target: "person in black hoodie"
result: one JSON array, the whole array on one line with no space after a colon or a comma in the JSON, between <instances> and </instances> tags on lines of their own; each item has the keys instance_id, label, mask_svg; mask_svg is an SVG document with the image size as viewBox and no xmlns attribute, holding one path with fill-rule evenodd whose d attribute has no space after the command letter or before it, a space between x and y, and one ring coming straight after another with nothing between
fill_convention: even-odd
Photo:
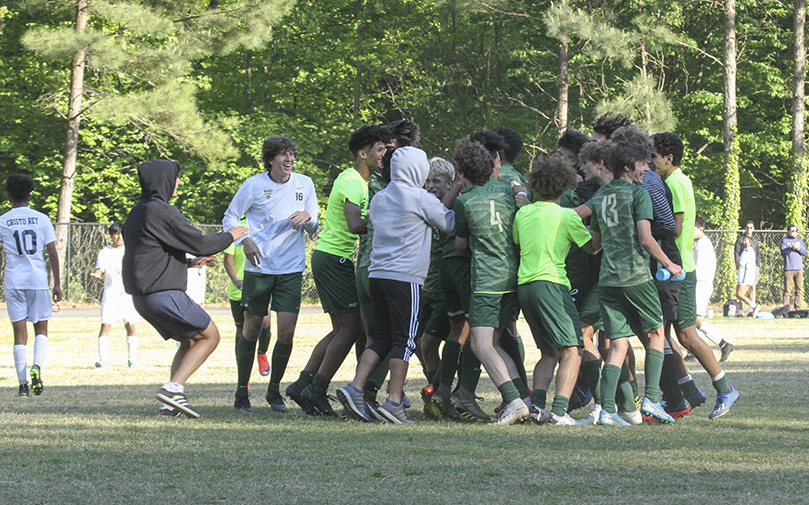
<instances>
[{"instance_id":1,"label":"person in black hoodie","mask_svg":"<svg viewBox=\"0 0 809 505\"><path fill-rule=\"evenodd\" d=\"M205 265L214 260L212 255L222 251L235 240L247 234L248 229L240 225L226 232L205 235L194 226L178 208L168 203L172 197L176 197L179 184L180 164L166 160L153 160L141 164L137 169L142 191L139 202L132 208L123 226L123 235L127 248L123 258L122 273L125 290L132 296L135 307L139 314L156 329L165 340L174 339L181 343L172 363L170 380L160 388L156 398L163 403L159 414L170 416L184 415L196 418L200 415L189 405L184 390L184 383L205 361L218 344L220 336L217 327L206 312L185 294L188 267ZM198 257L186 261L186 252Z\"/></svg>"}]
</instances>

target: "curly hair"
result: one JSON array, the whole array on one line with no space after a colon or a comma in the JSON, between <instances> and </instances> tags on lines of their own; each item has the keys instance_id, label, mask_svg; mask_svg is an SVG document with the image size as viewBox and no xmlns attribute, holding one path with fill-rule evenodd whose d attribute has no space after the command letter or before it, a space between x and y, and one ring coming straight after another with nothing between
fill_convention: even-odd
<instances>
[{"instance_id":1,"label":"curly hair","mask_svg":"<svg viewBox=\"0 0 809 505\"><path fill-rule=\"evenodd\" d=\"M455 162L458 172L463 175L465 179L475 185L484 185L489 179L494 169L494 160L485 147L481 144L468 139L461 139L456 142L454 156Z\"/></svg>"},{"instance_id":2,"label":"curly hair","mask_svg":"<svg viewBox=\"0 0 809 505\"><path fill-rule=\"evenodd\" d=\"M598 133L610 138L613 132L620 127L625 126L631 126L633 122L630 117L610 111L606 113L597 119L593 126L593 132Z\"/></svg>"},{"instance_id":3,"label":"curly hair","mask_svg":"<svg viewBox=\"0 0 809 505\"><path fill-rule=\"evenodd\" d=\"M5 188L12 202L27 202L29 197L33 191L35 187L33 179L27 175L23 174L12 174L6 179Z\"/></svg>"},{"instance_id":4,"label":"curly hair","mask_svg":"<svg viewBox=\"0 0 809 505\"><path fill-rule=\"evenodd\" d=\"M503 136L488 129L484 129L470 135L469 140L480 143L490 154L493 159L499 154L504 152L507 147L507 144Z\"/></svg>"},{"instance_id":5,"label":"curly hair","mask_svg":"<svg viewBox=\"0 0 809 505\"><path fill-rule=\"evenodd\" d=\"M670 154L673 156L672 165L679 168L683 156L684 148L682 140L679 136L671 132L662 132L652 136L654 142L654 146L657 153L664 157Z\"/></svg>"},{"instance_id":6,"label":"curly hair","mask_svg":"<svg viewBox=\"0 0 809 505\"><path fill-rule=\"evenodd\" d=\"M523 139L519 133L512 129L505 127L501 127L495 132L504 139L506 146L503 150L504 161L508 161L513 163L523 148Z\"/></svg>"},{"instance_id":7,"label":"curly hair","mask_svg":"<svg viewBox=\"0 0 809 505\"><path fill-rule=\"evenodd\" d=\"M610 140L606 140L601 142L589 141L584 144L579 152L579 162L583 165L588 162L592 162L596 164L603 162L606 164L613 146L613 142Z\"/></svg>"},{"instance_id":8,"label":"curly hair","mask_svg":"<svg viewBox=\"0 0 809 505\"><path fill-rule=\"evenodd\" d=\"M387 126L392 132L397 141L397 147L403 147L407 146L420 147L420 129L417 123L405 119L392 122Z\"/></svg>"},{"instance_id":9,"label":"curly hair","mask_svg":"<svg viewBox=\"0 0 809 505\"><path fill-rule=\"evenodd\" d=\"M560 197L566 189L576 184L576 172L569 158L557 150L547 153L539 154L532 160L532 169L527 175L527 180L536 194L543 200L554 200Z\"/></svg>"},{"instance_id":10,"label":"curly hair","mask_svg":"<svg viewBox=\"0 0 809 505\"><path fill-rule=\"evenodd\" d=\"M618 142L614 143L607 161L607 167L613 174L615 178L619 178L625 173L629 171L626 167L633 167L637 161L642 161L649 160L650 152L641 145L633 142Z\"/></svg>"},{"instance_id":11,"label":"curly hair","mask_svg":"<svg viewBox=\"0 0 809 505\"><path fill-rule=\"evenodd\" d=\"M654 146L653 141L650 135L639 128L635 126L625 126L616 129L610 137L610 140L617 142L632 142L641 145L648 150L651 151Z\"/></svg>"},{"instance_id":12,"label":"curly hair","mask_svg":"<svg viewBox=\"0 0 809 505\"><path fill-rule=\"evenodd\" d=\"M578 155L582 146L590 139L583 133L577 130L571 129L567 129L559 138L557 141L557 148L566 148L570 149Z\"/></svg>"},{"instance_id":13,"label":"curly hair","mask_svg":"<svg viewBox=\"0 0 809 505\"><path fill-rule=\"evenodd\" d=\"M390 139L394 137L393 133L389 128L376 125L366 125L353 132L349 140L348 145L353 157L356 158L360 150L371 149L377 142L388 143Z\"/></svg>"},{"instance_id":14,"label":"curly hair","mask_svg":"<svg viewBox=\"0 0 809 505\"><path fill-rule=\"evenodd\" d=\"M269 171L272 160L277 156L289 150L293 155L297 156L297 146L290 138L279 136L271 136L264 141L262 148L262 160L265 170Z\"/></svg>"}]
</instances>

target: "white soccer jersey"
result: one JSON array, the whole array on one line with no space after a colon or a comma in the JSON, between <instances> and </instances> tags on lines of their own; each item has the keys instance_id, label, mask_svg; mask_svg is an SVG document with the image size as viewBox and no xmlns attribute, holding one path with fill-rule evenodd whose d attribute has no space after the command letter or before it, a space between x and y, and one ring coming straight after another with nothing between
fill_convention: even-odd
<instances>
[{"instance_id":1,"label":"white soccer jersey","mask_svg":"<svg viewBox=\"0 0 809 505\"><path fill-rule=\"evenodd\" d=\"M253 266L248 259L245 263L245 271L273 275L301 272L305 269L305 243L304 230L312 236L318 229L318 204L313 181L307 176L293 172L286 183L277 183L270 178L269 173L265 172L249 178L243 183L233 198L223 218L223 226L226 231L238 225L242 215L246 215L250 232L249 237L254 241L261 252L260 266ZM305 211L312 216L312 220L297 228L293 228L287 220L295 211ZM241 245L241 241L237 241L237 245Z\"/></svg>"},{"instance_id":2,"label":"white soccer jersey","mask_svg":"<svg viewBox=\"0 0 809 505\"><path fill-rule=\"evenodd\" d=\"M125 245L118 248L109 245L98 253L96 265L96 269L100 269L105 274L105 291L113 292L124 291L122 276L122 262L125 250Z\"/></svg>"},{"instance_id":3,"label":"white soccer jersey","mask_svg":"<svg viewBox=\"0 0 809 505\"><path fill-rule=\"evenodd\" d=\"M47 215L27 207L15 207L0 217L0 239L5 252L6 261L5 266L5 289L49 289L48 277L44 255L45 245L56 241L53 225Z\"/></svg>"},{"instance_id":4,"label":"white soccer jersey","mask_svg":"<svg viewBox=\"0 0 809 505\"><path fill-rule=\"evenodd\" d=\"M713 283L715 275L717 261L715 252L712 244L709 238L704 234L700 239L695 242L693 253L696 267L696 278L697 282L704 282Z\"/></svg>"}]
</instances>

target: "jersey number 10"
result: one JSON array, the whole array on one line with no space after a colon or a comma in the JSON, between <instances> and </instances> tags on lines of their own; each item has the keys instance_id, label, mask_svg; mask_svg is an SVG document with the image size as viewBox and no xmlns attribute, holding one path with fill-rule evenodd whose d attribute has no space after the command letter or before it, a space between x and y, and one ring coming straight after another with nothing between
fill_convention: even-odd
<instances>
[{"instance_id":1,"label":"jersey number 10","mask_svg":"<svg viewBox=\"0 0 809 505\"><path fill-rule=\"evenodd\" d=\"M27 255L32 255L36 253L37 249L36 233L32 230L28 229L21 232L18 230L14 231L13 235L15 239L18 253L20 255L26 254Z\"/></svg>"}]
</instances>

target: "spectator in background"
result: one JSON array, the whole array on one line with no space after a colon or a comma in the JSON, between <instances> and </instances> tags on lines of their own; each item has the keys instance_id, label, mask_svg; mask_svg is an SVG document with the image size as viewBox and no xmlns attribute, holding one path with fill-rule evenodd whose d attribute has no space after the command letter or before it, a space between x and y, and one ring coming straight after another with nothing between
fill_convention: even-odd
<instances>
[{"instance_id":1,"label":"spectator in background","mask_svg":"<svg viewBox=\"0 0 809 505\"><path fill-rule=\"evenodd\" d=\"M749 315L755 317L758 311L754 296L749 293L754 286L757 270L755 263L755 252L751 237L745 235L741 237L742 244L743 248L739 256L739 262L737 287L736 296L738 300L749 305L751 311ZM741 307L738 312L739 317L743 315L743 310Z\"/></svg>"},{"instance_id":2,"label":"spectator in background","mask_svg":"<svg viewBox=\"0 0 809 505\"><path fill-rule=\"evenodd\" d=\"M760 271L760 260L759 241L757 237L753 235L755 228L753 221L747 221L744 231L737 239L734 250L735 267L738 272L741 265L740 257L745 247L743 241L744 237L748 237L751 241L754 254L754 259L755 269L752 273L752 280L746 297L752 302L751 305L756 305L756 286L758 282Z\"/></svg>"},{"instance_id":3,"label":"spectator in background","mask_svg":"<svg viewBox=\"0 0 809 505\"><path fill-rule=\"evenodd\" d=\"M797 236L797 227L794 225L789 225L787 229L787 236L782 239L780 247L781 253L784 257L784 270L783 305L790 305L790 293L794 285L794 300L793 309L800 309L802 304L802 290L804 274L804 268L802 258L807 252L804 240Z\"/></svg>"}]
</instances>

